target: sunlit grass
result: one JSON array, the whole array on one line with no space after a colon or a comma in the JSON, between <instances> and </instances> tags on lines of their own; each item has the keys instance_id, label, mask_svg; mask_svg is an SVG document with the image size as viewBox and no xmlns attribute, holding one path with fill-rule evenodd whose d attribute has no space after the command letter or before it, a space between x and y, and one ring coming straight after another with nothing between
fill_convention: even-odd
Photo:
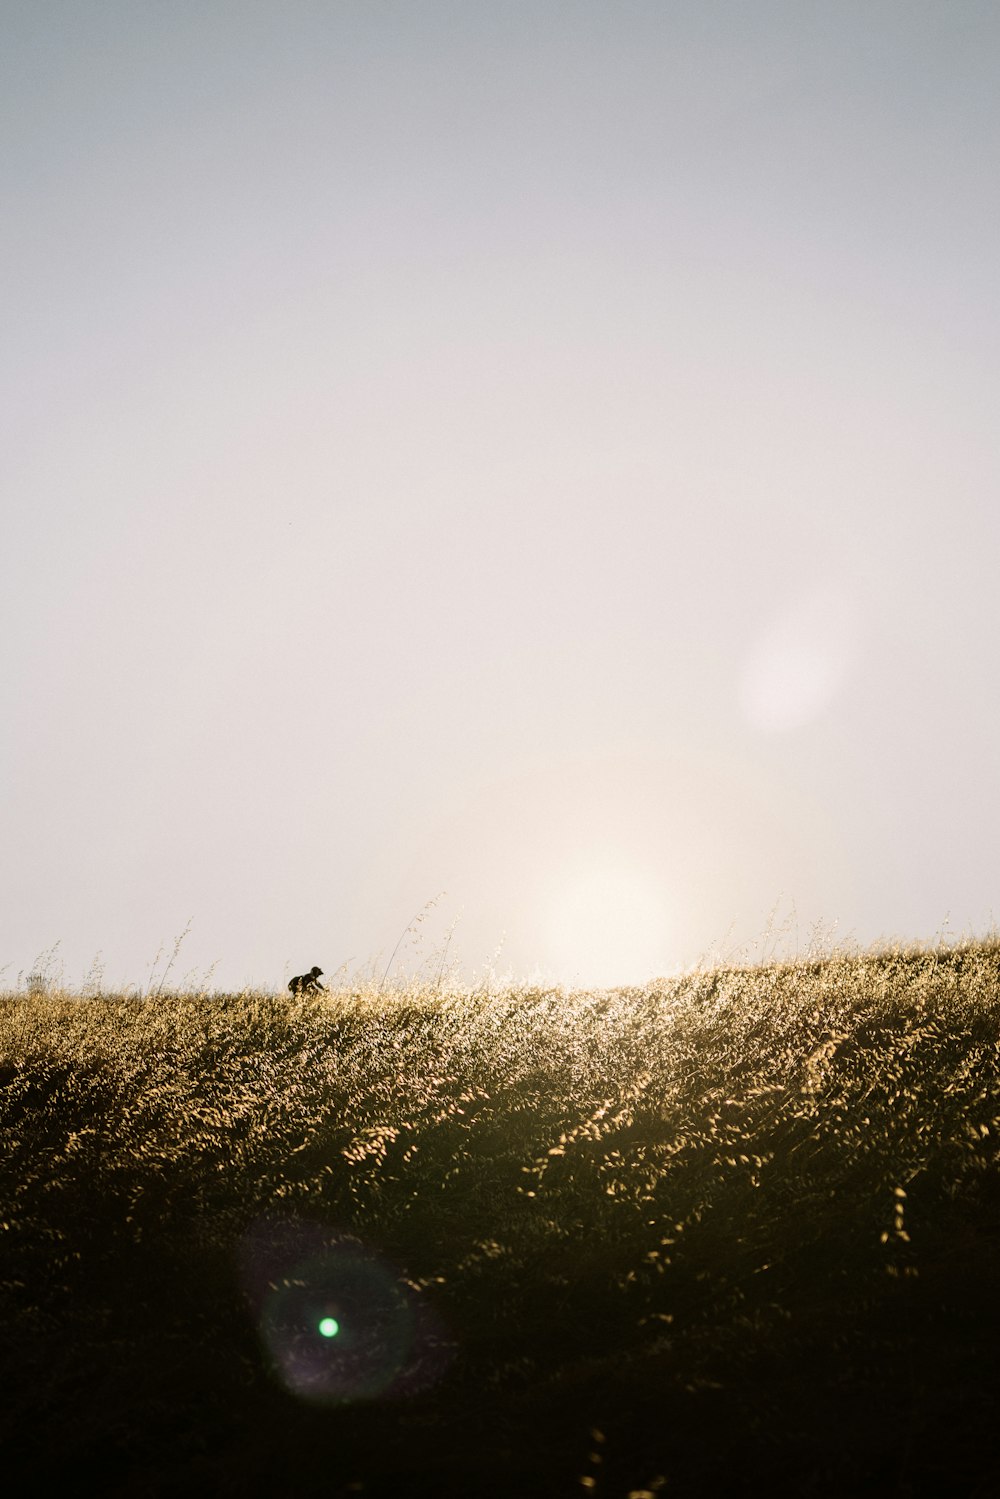
<instances>
[{"instance_id":1,"label":"sunlit grass","mask_svg":"<svg viewBox=\"0 0 1000 1499\"><path fill-rule=\"evenodd\" d=\"M372 1248L447 1329L450 1364L420 1396L379 1405L379 1432L327 1411L339 1443L338 1481L390 1493L409 1449L437 1476L438 1492L469 1492L507 1492L657 1492L665 1474L677 1493L711 1493L738 1460L788 1492L863 1492L872 1473L901 1484L915 1467L940 1479L951 1429L964 1433L954 1461L980 1479L997 1454L978 1422L998 1361L987 1332L997 1321L1000 956L994 943L697 972L649 986L594 993L520 987L487 990L367 983L319 996L186 993L7 996L0 1004L0 1114L4 1135L0 1236L6 1418L23 1454L78 1462L117 1443L137 1474L154 1462L156 1411L169 1407L182 1425L168 1460L187 1481L219 1484L237 1446L262 1461L288 1423L303 1435L291 1465L304 1485L329 1457L292 1397L272 1379L234 1264L253 1225L281 1220L326 1226ZM45 1448L41 1410L60 1409L59 1441ZM826 1433L833 1417L855 1423L833 1452ZM333 1347L341 1324L328 1309L315 1324Z\"/></svg>"}]
</instances>

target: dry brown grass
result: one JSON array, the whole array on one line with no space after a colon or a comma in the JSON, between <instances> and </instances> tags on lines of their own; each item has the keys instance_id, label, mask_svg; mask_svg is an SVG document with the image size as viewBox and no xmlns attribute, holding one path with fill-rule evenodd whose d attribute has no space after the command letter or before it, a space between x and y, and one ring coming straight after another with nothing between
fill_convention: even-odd
<instances>
[{"instance_id":1,"label":"dry brown grass","mask_svg":"<svg viewBox=\"0 0 1000 1499\"><path fill-rule=\"evenodd\" d=\"M47 1458L39 1411L59 1411L65 1462L106 1462L113 1429L126 1492L157 1466L149 1412L170 1408L182 1434L162 1460L179 1485L228 1483L283 1452L303 1493L324 1462L313 1419L270 1373L234 1263L253 1225L286 1221L338 1233L373 1249L448 1332L452 1363L420 1397L323 1414L340 1445L334 1482L394 1493L414 1452L433 1492L566 1492L643 1493L665 1474L674 1493L719 1493L740 1464L776 1492L973 1492L998 1458L983 1412L997 1369L1000 1083L1000 957L993 943L955 949L892 951L699 973L651 986L598 994L515 988L489 993L370 985L325 996L190 994L9 997L0 1002L0 1115L3 1123L0 1300L7 1330L5 1419L22 1461ZM967 1488L934 1489L949 1461ZM289 1422L302 1445L285 1450Z\"/></svg>"}]
</instances>

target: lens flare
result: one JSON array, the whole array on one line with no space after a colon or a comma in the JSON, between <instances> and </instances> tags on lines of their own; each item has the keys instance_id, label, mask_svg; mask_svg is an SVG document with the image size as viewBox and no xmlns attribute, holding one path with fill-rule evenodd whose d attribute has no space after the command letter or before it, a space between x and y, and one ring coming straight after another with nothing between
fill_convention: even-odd
<instances>
[{"instance_id":1,"label":"lens flare","mask_svg":"<svg viewBox=\"0 0 1000 1499\"><path fill-rule=\"evenodd\" d=\"M258 1224L243 1241L243 1282L255 1312L260 1339L273 1372L291 1393L311 1403L335 1405L410 1394L433 1385L451 1359L452 1347L430 1307L394 1269L352 1237L338 1235L312 1224L286 1222Z\"/></svg>"},{"instance_id":2,"label":"lens flare","mask_svg":"<svg viewBox=\"0 0 1000 1499\"><path fill-rule=\"evenodd\" d=\"M413 1312L403 1289L388 1268L356 1251L342 1248L296 1265L291 1275L282 1278L265 1304L260 1329L271 1358L288 1386L304 1398L334 1403L371 1398L387 1390L406 1365L413 1347ZM336 1307L336 1316L325 1310L332 1304Z\"/></svg>"},{"instance_id":3,"label":"lens flare","mask_svg":"<svg viewBox=\"0 0 1000 1499\"><path fill-rule=\"evenodd\" d=\"M803 726L823 713L845 684L855 660L859 630L858 614L849 596L833 587L822 587L799 598L760 634L745 662L739 688L740 705L750 725L762 733L781 733Z\"/></svg>"}]
</instances>

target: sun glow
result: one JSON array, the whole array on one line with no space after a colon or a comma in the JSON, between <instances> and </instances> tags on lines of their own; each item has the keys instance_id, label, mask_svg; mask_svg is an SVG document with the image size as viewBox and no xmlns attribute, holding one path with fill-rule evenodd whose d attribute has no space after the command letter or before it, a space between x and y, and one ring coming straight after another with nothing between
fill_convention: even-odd
<instances>
[{"instance_id":1,"label":"sun glow","mask_svg":"<svg viewBox=\"0 0 1000 1499\"><path fill-rule=\"evenodd\" d=\"M598 987L640 983L667 971L671 941L669 900L657 881L627 865L596 863L578 866L552 882L546 899L543 931L548 969L562 982Z\"/></svg>"}]
</instances>

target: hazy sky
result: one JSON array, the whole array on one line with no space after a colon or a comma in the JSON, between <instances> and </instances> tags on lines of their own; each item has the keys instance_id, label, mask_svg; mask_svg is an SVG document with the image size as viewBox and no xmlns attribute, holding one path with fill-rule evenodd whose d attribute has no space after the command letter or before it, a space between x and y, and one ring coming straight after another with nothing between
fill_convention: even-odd
<instances>
[{"instance_id":1,"label":"hazy sky","mask_svg":"<svg viewBox=\"0 0 1000 1499\"><path fill-rule=\"evenodd\" d=\"M496 967L589 982L634 981L758 939L776 901L792 947L817 921L861 942L985 930L1000 912L998 629L1000 622L1000 9L994 0L178 0L4 0L0 7L2 634L0 984L11 986L53 942L74 984L102 952L108 982L144 982L156 953L194 920L172 975L277 984L306 967L385 961L411 915L442 890L411 962L451 942L469 972Z\"/></svg>"}]
</instances>

